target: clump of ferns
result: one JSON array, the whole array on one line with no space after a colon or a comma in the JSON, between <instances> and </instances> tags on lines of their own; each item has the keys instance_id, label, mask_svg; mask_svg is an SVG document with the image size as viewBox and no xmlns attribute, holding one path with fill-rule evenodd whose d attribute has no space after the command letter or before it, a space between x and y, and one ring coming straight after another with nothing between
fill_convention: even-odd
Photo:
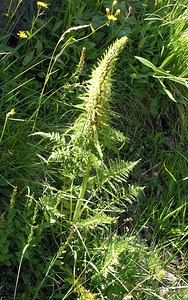
<instances>
[{"instance_id":1,"label":"clump of ferns","mask_svg":"<svg viewBox=\"0 0 188 300\"><path fill-rule=\"evenodd\" d=\"M49 158L48 162L57 161L61 162L64 185L70 185L70 189L65 191L72 193L77 199L73 209L72 220L74 224L79 220L88 203L89 205L102 197L98 195L103 195L102 201L108 198L114 201L118 192L118 197L128 201L138 194L139 188L133 188L128 186L127 181L130 173L137 162L126 162L118 159L119 151L125 141L124 135L110 125L113 114L111 107L113 81L112 76L115 70L115 64L121 51L123 50L127 42L127 37L123 37L114 42L109 48L93 70L90 79L86 85L86 93L80 97L82 103L78 108L83 110L74 123L63 135L57 134L43 134L43 136L51 139L54 143L54 147L52 153ZM108 161L107 156L107 151L116 154L118 158L114 161Z\"/></svg>"}]
</instances>

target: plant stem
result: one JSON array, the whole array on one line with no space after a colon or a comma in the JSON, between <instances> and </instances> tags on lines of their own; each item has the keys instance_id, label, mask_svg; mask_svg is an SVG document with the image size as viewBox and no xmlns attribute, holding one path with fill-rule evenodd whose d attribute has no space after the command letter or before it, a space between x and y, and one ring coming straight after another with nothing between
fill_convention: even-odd
<instances>
[{"instance_id":1,"label":"plant stem","mask_svg":"<svg viewBox=\"0 0 188 300\"><path fill-rule=\"evenodd\" d=\"M91 167L91 161L88 161L86 168L85 175L84 175L82 183L80 192L78 200L76 206L73 218L73 223L76 223L81 214L81 208L83 203L83 199L85 194L86 189L89 175Z\"/></svg>"},{"instance_id":2,"label":"plant stem","mask_svg":"<svg viewBox=\"0 0 188 300\"><path fill-rule=\"evenodd\" d=\"M6 114L5 122L4 123L0 138L0 144L1 144L5 131L7 124L8 119L15 114L15 110L13 108L11 111Z\"/></svg>"},{"instance_id":3,"label":"plant stem","mask_svg":"<svg viewBox=\"0 0 188 300\"><path fill-rule=\"evenodd\" d=\"M7 123L8 118L6 117L3 128L0 138L0 144L1 144L4 134Z\"/></svg>"},{"instance_id":4,"label":"plant stem","mask_svg":"<svg viewBox=\"0 0 188 300\"><path fill-rule=\"evenodd\" d=\"M16 282L14 290L13 300L17 299L16 298L18 283L20 275L21 268L24 256L25 253L30 244L29 243L25 245L23 250L22 253L19 264L17 276L16 278Z\"/></svg>"}]
</instances>

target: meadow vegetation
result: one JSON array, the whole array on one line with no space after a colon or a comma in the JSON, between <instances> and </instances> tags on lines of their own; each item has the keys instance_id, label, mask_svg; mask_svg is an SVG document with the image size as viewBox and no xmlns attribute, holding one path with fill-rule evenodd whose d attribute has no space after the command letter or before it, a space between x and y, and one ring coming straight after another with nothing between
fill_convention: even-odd
<instances>
[{"instance_id":1,"label":"meadow vegetation","mask_svg":"<svg viewBox=\"0 0 188 300\"><path fill-rule=\"evenodd\" d=\"M188 170L188 142L187 138L188 122L188 14L187 1L161 0L130 1L78 0L38 1L38 10L27 31L14 32L7 27L0 40L0 93L1 97L0 128L0 300L41 300L45 299L110 300L121 300L188 299L188 225L187 216L188 194L187 190Z\"/></svg>"}]
</instances>

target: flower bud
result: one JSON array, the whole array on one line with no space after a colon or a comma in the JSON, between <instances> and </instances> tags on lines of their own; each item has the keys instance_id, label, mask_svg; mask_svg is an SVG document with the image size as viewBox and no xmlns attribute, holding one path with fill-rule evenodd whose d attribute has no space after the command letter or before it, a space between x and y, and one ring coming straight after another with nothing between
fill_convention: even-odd
<instances>
[{"instance_id":1,"label":"flower bud","mask_svg":"<svg viewBox=\"0 0 188 300\"><path fill-rule=\"evenodd\" d=\"M110 9L108 8L106 8L106 11L107 15L110 15Z\"/></svg>"},{"instance_id":2,"label":"flower bud","mask_svg":"<svg viewBox=\"0 0 188 300\"><path fill-rule=\"evenodd\" d=\"M119 16L121 11L120 9L117 9L115 15L115 17Z\"/></svg>"}]
</instances>

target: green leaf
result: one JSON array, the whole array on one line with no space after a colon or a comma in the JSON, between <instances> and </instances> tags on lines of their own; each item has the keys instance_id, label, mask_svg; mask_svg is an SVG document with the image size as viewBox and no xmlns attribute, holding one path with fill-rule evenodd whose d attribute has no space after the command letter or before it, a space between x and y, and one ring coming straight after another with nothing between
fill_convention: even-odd
<instances>
[{"instance_id":1,"label":"green leaf","mask_svg":"<svg viewBox=\"0 0 188 300\"><path fill-rule=\"evenodd\" d=\"M170 91L168 90L162 81L162 80L159 79L159 81L161 84L163 88L163 89L168 96L172 101L177 102Z\"/></svg>"},{"instance_id":2,"label":"green leaf","mask_svg":"<svg viewBox=\"0 0 188 300\"><path fill-rule=\"evenodd\" d=\"M176 178L174 176L169 170L166 166L165 163L163 164L165 169L167 172L171 177L174 181L175 182L177 182Z\"/></svg>"},{"instance_id":3,"label":"green leaf","mask_svg":"<svg viewBox=\"0 0 188 300\"><path fill-rule=\"evenodd\" d=\"M106 215L107 214L102 213L98 213L100 214L97 214L84 220L80 221L78 226L81 227L91 228L95 228L99 225L108 224L114 223L112 222L116 221L116 218L111 217Z\"/></svg>"},{"instance_id":4,"label":"green leaf","mask_svg":"<svg viewBox=\"0 0 188 300\"><path fill-rule=\"evenodd\" d=\"M136 56L134 57L137 59L143 64L148 67L153 69L154 68L156 67L149 61L144 58Z\"/></svg>"},{"instance_id":5,"label":"green leaf","mask_svg":"<svg viewBox=\"0 0 188 300\"><path fill-rule=\"evenodd\" d=\"M22 63L23 65L24 66L25 66L30 63L33 59L35 51L34 50L30 52L25 56L25 57Z\"/></svg>"},{"instance_id":6,"label":"green leaf","mask_svg":"<svg viewBox=\"0 0 188 300\"><path fill-rule=\"evenodd\" d=\"M174 57L174 53L172 54L165 59L160 66L160 68L162 68L166 65L167 65L170 60Z\"/></svg>"},{"instance_id":7,"label":"green leaf","mask_svg":"<svg viewBox=\"0 0 188 300\"><path fill-rule=\"evenodd\" d=\"M37 55L40 55L43 49L43 45L41 41L39 40L38 40L35 47L36 47L36 51Z\"/></svg>"},{"instance_id":8,"label":"green leaf","mask_svg":"<svg viewBox=\"0 0 188 300\"><path fill-rule=\"evenodd\" d=\"M160 68L162 67L157 67L154 65L149 61L144 58L136 56L134 57L139 60L141 63L150 68L156 73L164 76L156 76L156 74L153 74L153 77L160 79L168 79L175 82L179 83L187 87L188 87L188 78L178 77L175 76L169 73L169 72L162 69ZM167 90L168 91L165 91L172 100L176 102L174 98L171 93ZM168 57L162 64L161 66L164 66L171 58L172 57Z\"/></svg>"}]
</instances>

